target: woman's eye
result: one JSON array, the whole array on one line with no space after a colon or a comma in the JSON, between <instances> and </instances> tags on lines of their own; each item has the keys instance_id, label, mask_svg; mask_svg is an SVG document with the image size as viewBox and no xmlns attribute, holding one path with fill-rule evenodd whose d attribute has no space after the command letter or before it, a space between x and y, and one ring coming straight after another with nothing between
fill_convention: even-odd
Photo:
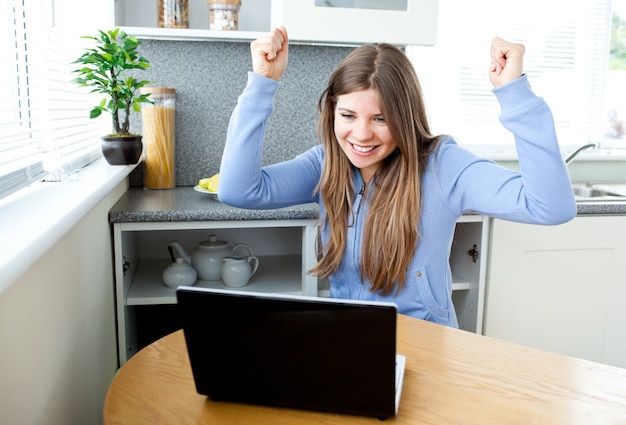
<instances>
[{"instance_id":1,"label":"woman's eye","mask_svg":"<svg viewBox=\"0 0 626 425\"><path fill-rule=\"evenodd\" d=\"M342 113L341 115L344 119L349 120L353 120L355 118L354 115L346 113Z\"/></svg>"},{"instance_id":2,"label":"woman's eye","mask_svg":"<svg viewBox=\"0 0 626 425\"><path fill-rule=\"evenodd\" d=\"M373 118L373 121L380 124L384 124L385 123L385 119L381 116L380 116Z\"/></svg>"}]
</instances>

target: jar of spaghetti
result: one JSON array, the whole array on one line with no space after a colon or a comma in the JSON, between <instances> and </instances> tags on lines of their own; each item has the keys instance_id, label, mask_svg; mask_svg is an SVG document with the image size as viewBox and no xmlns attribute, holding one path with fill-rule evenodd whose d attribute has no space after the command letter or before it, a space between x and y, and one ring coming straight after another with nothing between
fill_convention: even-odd
<instances>
[{"instance_id":1,"label":"jar of spaghetti","mask_svg":"<svg viewBox=\"0 0 626 425\"><path fill-rule=\"evenodd\" d=\"M158 27L163 28L189 28L189 7L188 0L158 0L157 4L158 18Z\"/></svg>"},{"instance_id":2,"label":"jar of spaghetti","mask_svg":"<svg viewBox=\"0 0 626 425\"><path fill-rule=\"evenodd\" d=\"M238 30L238 15L241 5L241 0L207 0L209 12L210 24L210 30Z\"/></svg>"},{"instance_id":3,"label":"jar of spaghetti","mask_svg":"<svg viewBox=\"0 0 626 425\"><path fill-rule=\"evenodd\" d=\"M153 103L142 103L142 122L145 158L144 163L144 189L168 189L175 188L175 89L171 88L151 87L143 87L139 90L142 94L151 93L149 98Z\"/></svg>"}]
</instances>

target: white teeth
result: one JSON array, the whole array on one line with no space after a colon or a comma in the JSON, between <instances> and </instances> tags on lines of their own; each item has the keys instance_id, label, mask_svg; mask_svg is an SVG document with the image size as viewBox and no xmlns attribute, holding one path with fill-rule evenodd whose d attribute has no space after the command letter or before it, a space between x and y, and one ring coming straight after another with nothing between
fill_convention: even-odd
<instances>
[{"instance_id":1,"label":"white teeth","mask_svg":"<svg viewBox=\"0 0 626 425\"><path fill-rule=\"evenodd\" d=\"M362 146L357 145L353 144L353 148L358 151L361 152L365 153L375 149L375 146L368 147Z\"/></svg>"}]
</instances>

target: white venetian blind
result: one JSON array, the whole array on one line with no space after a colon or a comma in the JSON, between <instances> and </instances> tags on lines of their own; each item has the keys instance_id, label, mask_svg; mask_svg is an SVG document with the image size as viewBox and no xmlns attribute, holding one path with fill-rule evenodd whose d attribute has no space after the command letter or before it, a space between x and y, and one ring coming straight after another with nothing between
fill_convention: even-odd
<instances>
[{"instance_id":1,"label":"white venetian blind","mask_svg":"<svg viewBox=\"0 0 626 425\"><path fill-rule=\"evenodd\" d=\"M602 99L609 54L611 0L584 1L580 0L529 0L522 2L506 0L439 0L438 43L433 47L411 46L407 50L413 61L424 90L433 132L451 134L470 149L496 151L502 146L512 146L512 136L496 121L501 109L492 93L487 71L490 61L489 50L492 37L497 35L507 40L524 43L526 47L525 68L534 91L549 103L554 115L561 146L575 146L599 141L603 128Z\"/></svg>"},{"instance_id":2,"label":"white venetian blind","mask_svg":"<svg viewBox=\"0 0 626 425\"><path fill-rule=\"evenodd\" d=\"M31 107L27 55L25 9L22 4L13 1L3 0L0 15L1 20L0 27L0 197L5 193L10 193L30 182L43 177L44 170L35 132Z\"/></svg>"},{"instance_id":3,"label":"white venetian blind","mask_svg":"<svg viewBox=\"0 0 626 425\"><path fill-rule=\"evenodd\" d=\"M72 83L73 76L71 70L76 67L70 63L79 56L83 46L75 29L76 12L72 9L76 0L1 0L0 51L0 198L44 177L50 180L57 180L92 161L99 156L100 135L107 132L103 120L89 120L88 110L100 100Z\"/></svg>"}]
</instances>

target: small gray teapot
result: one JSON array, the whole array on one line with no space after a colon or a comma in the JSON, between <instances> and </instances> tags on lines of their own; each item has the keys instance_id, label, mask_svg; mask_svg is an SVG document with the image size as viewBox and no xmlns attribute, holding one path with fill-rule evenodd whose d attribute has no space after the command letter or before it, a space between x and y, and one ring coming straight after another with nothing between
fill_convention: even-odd
<instances>
[{"instance_id":1,"label":"small gray teapot","mask_svg":"<svg viewBox=\"0 0 626 425\"><path fill-rule=\"evenodd\" d=\"M168 249L173 262L162 272L162 278L165 284L170 288L175 289L179 286L183 285L188 286L195 284L197 277L197 272L185 258L174 255L174 248L169 244Z\"/></svg>"}]
</instances>

